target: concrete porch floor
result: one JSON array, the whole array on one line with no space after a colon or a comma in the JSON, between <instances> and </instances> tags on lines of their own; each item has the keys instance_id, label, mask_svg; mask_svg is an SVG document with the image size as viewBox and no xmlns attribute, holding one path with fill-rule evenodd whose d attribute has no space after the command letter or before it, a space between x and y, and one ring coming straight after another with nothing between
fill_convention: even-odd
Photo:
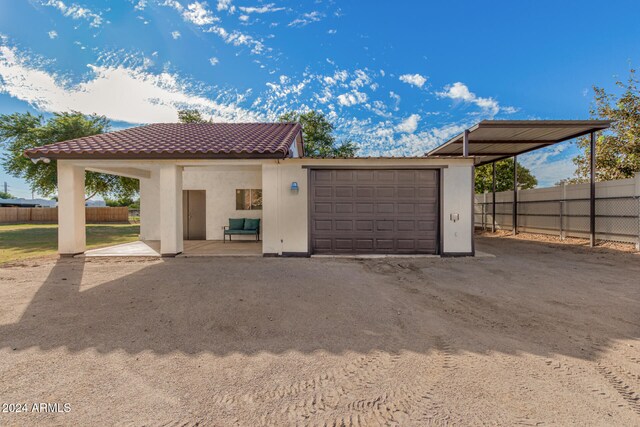
<instances>
[{"instance_id":1,"label":"concrete porch floor","mask_svg":"<svg viewBox=\"0 0 640 427\"><path fill-rule=\"evenodd\" d=\"M222 241L206 241L184 240L184 252L177 256L182 257L211 256L262 256L262 242L248 241L235 241L223 243ZM79 257L160 257L160 241L137 241L96 249L88 250Z\"/></svg>"}]
</instances>

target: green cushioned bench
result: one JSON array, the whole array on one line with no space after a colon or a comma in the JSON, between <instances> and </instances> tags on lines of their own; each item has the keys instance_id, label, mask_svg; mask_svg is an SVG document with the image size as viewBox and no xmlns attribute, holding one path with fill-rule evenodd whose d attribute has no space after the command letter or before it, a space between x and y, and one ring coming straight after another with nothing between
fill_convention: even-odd
<instances>
[{"instance_id":1,"label":"green cushioned bench","mask_svg":"<svg viewBox=\"0 0 640 427\"><path fill-rule=\"evenodd\" d=\"M223 227L224 229L223 242L226 242L226 236L229 236L229 240L231 241L231 235L256 235L256 241L259 241L260 231L260 219L246 218L229 218L229 225Z\"/></svg>"}]
</instances>

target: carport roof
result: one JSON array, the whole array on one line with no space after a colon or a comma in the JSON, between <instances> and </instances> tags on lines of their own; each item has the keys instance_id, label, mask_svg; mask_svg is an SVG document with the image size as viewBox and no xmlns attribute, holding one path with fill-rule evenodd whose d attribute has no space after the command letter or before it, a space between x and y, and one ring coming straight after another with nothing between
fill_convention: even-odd
<instances>
[{"instance_id":1,"label":"carport roof","mask_svg":"<svg viewBox=\"0 0 640 427\"><path fill-rule=\"evenodd\" d=\"M48 158L105 159L165 159L188 158L284 158L290 156L292 144L296 143L296 139L301 133L301 126L296 123L158 123L64 141L26 150L25 155L31 158L44 157Z\"/></svg>"},{"instance_id":2,"label":"carport roof","mask_svg":"<svg viewBox=\"0 0 640 427\"><path fill-rule=\"evenodd\" d=\"M484 120L468 129L469 157L474 157L476 165L482 165L532 151L541 148L591 133L609 128L611 121L605 120ZM463 157L463 150L464 132L425 154L430 157Z\"/></svg>"}]
</instances>

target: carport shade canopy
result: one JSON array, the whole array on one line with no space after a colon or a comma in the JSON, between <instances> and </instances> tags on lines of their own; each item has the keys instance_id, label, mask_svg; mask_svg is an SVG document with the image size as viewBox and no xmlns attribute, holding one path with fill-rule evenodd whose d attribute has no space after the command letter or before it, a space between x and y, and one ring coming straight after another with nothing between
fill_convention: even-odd
<instances>
[{"instance_id":1,"label":"carport shade canopy","mask_svg":"<svg viewBox=\"0 0 640 427\"><path fill-rule=\"evenodd\" d=\"M492 231L496 231L496 169L495 162L513 157L514 166L513 170L512 229L514 236L518 231L518 197L517 156L526 153L585 135L590 135L590 247L595 246L596 236L595 170L596 132L609 128L612 122L606 120L484 120L426 154L432 157L473 157L475 167L492 163L493 183L492 196Z\"/></svg>"},{"instance_id":2,"label":"carport shade canopy","mask_svg":"<svg viewBox=\"0 0 640 427\"><path fill-rule=\"evenodd\" d=\"M611 122L606 120L484 120L427 153L427 156L438 157L474 157L476 167L522 154L595 132L609 128ZM465 151L465 134L468 143Z\"/></svg>"}]
</instances>

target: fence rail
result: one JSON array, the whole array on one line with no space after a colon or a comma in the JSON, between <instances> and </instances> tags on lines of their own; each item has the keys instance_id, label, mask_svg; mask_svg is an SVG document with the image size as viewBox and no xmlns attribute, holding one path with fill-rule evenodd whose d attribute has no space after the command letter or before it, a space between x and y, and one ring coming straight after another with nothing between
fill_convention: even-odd
<instances>
[{"instance_id":1,"label":"fence rail","mask_svg":"<svg viewBox=\"0 0 640 427\"><path fill-rule=\"evenodd\" d=\"M9 207L0 207L0 223L54 223L58 221L58 208L31 208ZM86 207L85 214L87 223L107 223L128 222L129 218L128 207Z\"/></svg>"},{"instance_id":2,"label":"fence rail","mask_svg":"<svg viewBox=\"0 0 640 427\"><path fill-rule=\"evenodd\" d=\"M576 184L547 188L519 191L517 205L517 231L557 235L562 239L569 237L590 238L590 203L588 184ZM633 243L640 248L640 173L634 178L616 181L600 182L596 184L596 238L602 240ZM513 230L513 191L496 193L495 210L495 224L497 229ZM492 193L476 194L475 215L474 222L476 227L489 230L494 226Z\"/></svg>"}]
</instances>

